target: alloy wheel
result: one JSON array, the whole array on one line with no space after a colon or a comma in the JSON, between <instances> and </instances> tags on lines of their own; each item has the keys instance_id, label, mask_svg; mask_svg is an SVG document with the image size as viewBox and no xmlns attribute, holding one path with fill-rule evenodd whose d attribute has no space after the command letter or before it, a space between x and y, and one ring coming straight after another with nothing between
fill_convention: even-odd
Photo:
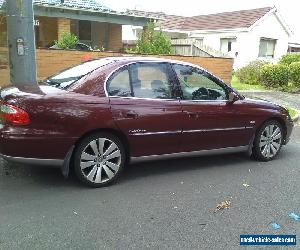
<instances>
[{"instance_id":1,"label":"alloy wheel","mask_svg":"<svg viewBox=\"0 0 300 250\"><path fill-rule=\"evenodd\" d=\"M121 165L122 156L119 148L117 144L111 140L107 138L97 138L99 139L92 140L83 150L81 154L80 161L80 168L82 173L86 179L90 182L94 183L99 184L107 182L113 178L117 173Z\"/></svg>"},{"instance_id":2,"label":"alloy wheel","mask_svg":"<svg viewBox=\"0 0 300 250\"><path fill-rule=\"evenodd\" d=\"M279 150L281 146L282 136L282 132L280 127L274 124L269 124L271 125L266 126L264 130L262 132L259 141L259 149L262 155L266 158L271 158L275 156Z\"/></svg>"}]
</instances>

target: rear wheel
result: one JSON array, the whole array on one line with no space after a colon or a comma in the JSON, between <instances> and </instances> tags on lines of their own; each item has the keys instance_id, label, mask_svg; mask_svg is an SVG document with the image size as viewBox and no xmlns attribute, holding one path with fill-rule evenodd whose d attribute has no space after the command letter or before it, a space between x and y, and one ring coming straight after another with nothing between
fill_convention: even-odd
<instances>
[{"instance_id":1,"label":"rear wheel","mask_svg":"<svg viewBox=\"0 0 300 250\"><path fill-rule=\"evenodd\" d=\"M123 146L120 140L115 136L111 134L107 133L96 133L89 136L82 140L76 149L75 154L74 160L74 164L75 172L78 178L84 183L90 186L94 187L98 187L105 186L111 184L116 181L120 174L123 169L125 161L125 151Z\"/></svg>"},{"instance_id":2,"label":"rear wheel","mask_svg":"<svg viewBox=\"0 0 300 250\"><path fill-rule=\"evenodd\" d=\"M255 138L254 142L253 151L253 155L255 159L263 161L268 161L274 159L278 154L281 148L283 140L283 129L281 125L278 121L272 120L264 123L258 131Z\"/></svg>"}]
</instances>

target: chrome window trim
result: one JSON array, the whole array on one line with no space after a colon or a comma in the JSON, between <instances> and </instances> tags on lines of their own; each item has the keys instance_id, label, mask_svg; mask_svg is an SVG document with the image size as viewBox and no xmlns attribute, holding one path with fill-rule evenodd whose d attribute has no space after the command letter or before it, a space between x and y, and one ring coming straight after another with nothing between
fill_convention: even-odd
<instances>
[{"instance_id":1,"label":"chrome window trim","mask_svg":"<svg viewBox=\"0 0 300 250\"><path fill-rule=\"evenodd\" d=\"M178 101L179 104L179 99L166 99L150 98L134 97L130 97L114 96L109 96L109 98L117 98L130 99L145 100L149 100L164 101Z\"/></svg>"},{"instance_id":2,"label":"chrome window trim","mask_svg":"<svg viewBox=\"0 0 300 250\"><path fill-rule=\"evenodd\" d=\"M198 102L215 103L228 103L229 100L188 100L180 99L180 102L184 103L185 102L189 102L189 103L193 102L197 103Z\"/></svg>"},{"instance_id":3,"label":"chrome window trim","mask_svg":"<svg viewBox=\"0 0 300 250\"><path fill-rule=\"evenodd\" d=\"M165 160L174 158L185 157L192 157L204 155L208 155L221 154L230 153L247 152L249 148L249 145L244 145L246 146L229 147L216 149L187 152L183 152L167 154L159 155L142 156L136 157L130 157L130 163L135 163L147 161L158 160Z\"/></svg>"},{"instance_id":4,"label":"chrome window trim","mask_svg":"<svg viewBox=\"0 0 300 250\"><path fill-rule=\"evenodd\" d=\"M127 63L120 66L116 68L116 69L109 73L104 82L104 86L103 84L104 90L106 97L119 97L123 98L120 96L109 96L109 95L107 91L107 83L110 79L111 76L116 72L124 67L130 66L131 64L140 63L169 63L171 62L160 60L138 60L136 61ZM143 99L160 100L165 100L167 99L150 98L131 97L130 97L127 98L138 98ZM168 99L171 100L176 100L176 98L172 99Z\"/></svg>"},{"instance_id":5,"label":"chrome window trim","mask_svg":"<svg viewBox=\"0 0 300 250\"><path fill-rule=\"evenodd\" d=\"M110 98L117 98L130 99L147 100L166 101L170 101L191 102L189 103L193 102L198 103L196 102L216 103L226 103L229 101L227 100L183 100L179 98L170 99L166 99L150 98L137 97L125 96L107 96Z\"/></svg>"},{"instance_id":6,"label":"chrome window trim","mask_svg":"<svg viewBox=\"0 0 300 250\"><path fill-rule=\"evenodd\" d=\"M147 63L151 62L160 63L168 63L172 65L175 64L197 68L206 72L210 74L221 82L222 82L224 86L222 87L226 88L230 86L225 86L226 84L219 78L213 74L209 72L200 66L189 63L181 62L175 62L166 60L162 60L156 59L158 60L138 60L133 62L129 62L122 65L118 67L108 74L108 75L105 80L103 85L105 94L106 97L111 98L111 97L116 98L136 99L141 100L160 100L170 101L179 100L182 102L219 102L226 103L229 101L227 100L184 100L180 98L166 99L151 98L133 97L112 96L109 95L107 91L107 84L113 74L124 67L128 67L132 64L139 63Z\"/></svg>"}]
</instances>

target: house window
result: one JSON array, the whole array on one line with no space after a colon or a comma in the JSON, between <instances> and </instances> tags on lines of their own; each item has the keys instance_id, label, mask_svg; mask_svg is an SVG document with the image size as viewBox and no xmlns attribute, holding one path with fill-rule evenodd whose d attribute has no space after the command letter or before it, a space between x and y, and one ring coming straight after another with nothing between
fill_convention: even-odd
<instances>
[{"instance_id":1,"label":"house window","mask_svg":"<svg viewBox=\"0 0 300 250\"><path fill-rule=\"evenodd\" d=\"M232 41L228 41L227 49L229 53L232 49Z\"/></svg>"},{"instance_id":2,"label":"house window","mask_svg":"<svg viewBox=\"0 0 300 250\"><path fill-rule=\"evenodd\" d=\"M276 41L275 39L268 39L262 38L260 39L259 52L259 57L272 58L274 57L274 53L275 49Z\"/></svg>"},{"instance_id":3,"label":"house window","mask_svg":"<svg viewBox=\"0 0 300 250\"><path fill-rule=\"evenodd\" d=\"M202 46L203 44L203 38L196 38L196 40L199 44L200 45Z\"/></svg>"},{"instance_id":4,"label":"house window","mask_svg":"<svg viewBox=\"0 0 300 250\"><path fill-rule=\"evenodd\" d=\"M221 38L220 41L220 49L223 53L227 53L232 51L233 49L234 43L236 42L236 38Z\"/></svg>"},{"instance_id":5,"label":"house window","mask_svg":"<svg viewBox=\"0 0 300 250\"><path fill-rule=\"evenodd\" d=\"M80 20L79 23L79 40L84 41L91 41L91 23L90 21Z\"/></svg>"}]
</instances>

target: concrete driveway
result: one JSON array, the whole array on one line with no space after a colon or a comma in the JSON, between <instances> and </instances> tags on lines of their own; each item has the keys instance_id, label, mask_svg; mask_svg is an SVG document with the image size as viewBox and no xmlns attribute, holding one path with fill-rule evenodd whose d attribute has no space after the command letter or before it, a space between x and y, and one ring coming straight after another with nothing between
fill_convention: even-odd
<instances>
[{"instance_id":1,"label":"concrete driveway","mask_svg":"<svg viewBox=\"0 0 300 250\"><path fill-rule=\"evenodd\" d=\"M293 94L284 92L276 91L241 91L241 93L250 98L257 98L266 100L282 105L286 107L291 107L300 111L300 94Z\"/></svg>"},{"instance_id":2,"label":"concrete driveway","mask_svg":"<svg viewBox=\"0 0 300 250\"><path fill-rule=\"evenodd\" d=\"M276 160L265 163L253 161L243 154L238 154L146 163L129 166L117 185L99 189L92 189L82 186L73 178L65 181L58 170L18 166L9 167L2 162L0 168L0 249L239 249L239 234L296 234L299 242L300 230L300 222L287 217L290 212L300 213L300 164L300 127L294 130L292 141L282 151ZM214 213L216 204L226 200L231 200L231 208ZM277 230L272 229L271 225L274 221L282 227ZM265 249L283 249L274 247ZM242 249L258 249L246 247Z\"/></svg>"}]
</instances>

